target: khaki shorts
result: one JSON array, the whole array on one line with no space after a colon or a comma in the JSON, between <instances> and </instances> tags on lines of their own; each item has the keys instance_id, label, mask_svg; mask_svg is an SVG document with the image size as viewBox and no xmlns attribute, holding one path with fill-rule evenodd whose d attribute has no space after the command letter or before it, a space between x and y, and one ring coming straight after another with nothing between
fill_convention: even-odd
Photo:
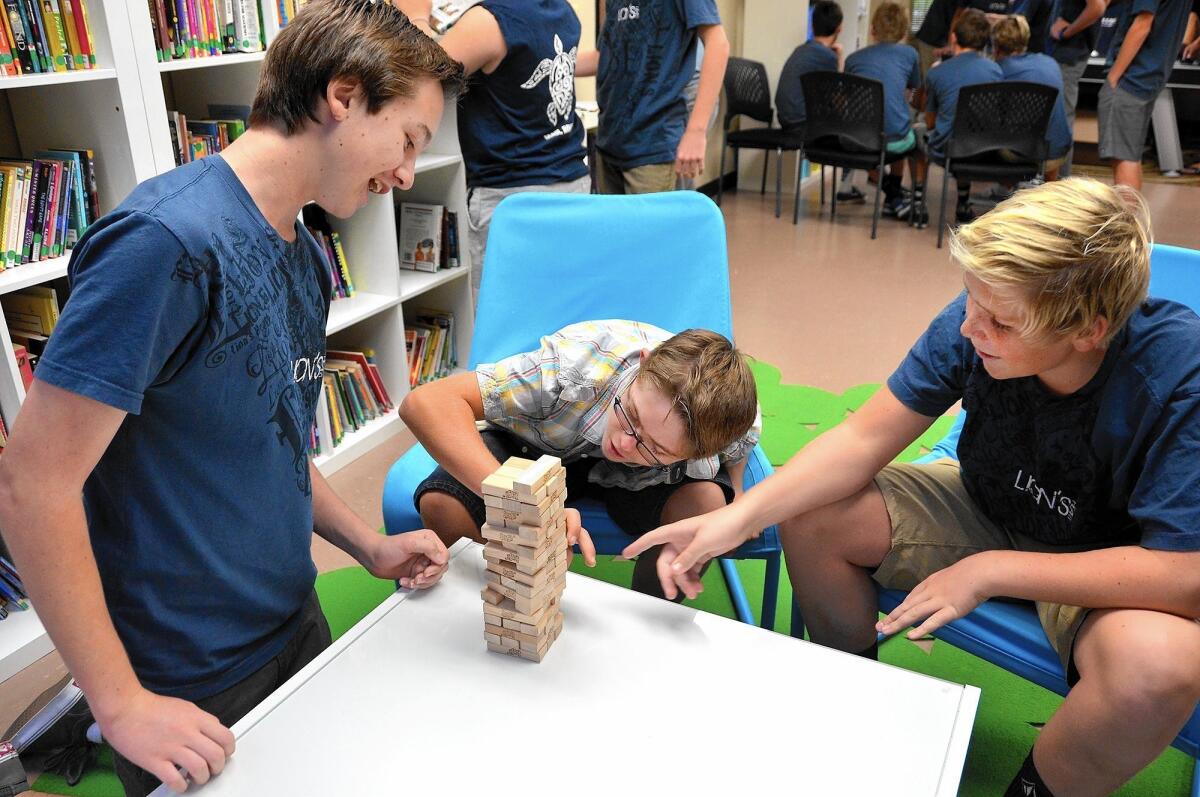
<instances>
[{"instance_id":1,"label":"khaki shorts","mask_svg":"<svg viewBox=\"0 0 1200 797\"><path fill-rule=\"evenodd\" d=\"M988 550L1009 550L1062 553L1090 550L1092 546L1054 546L1005 531L985 517L968 495L962 481L958 462L949 458L927 464L899 464L887 466L874 479L883 496L892 527L892 547L873 574L874 580L885 588L911 590L927 577L973 554ZM1042 628L1061 659L1070 686L1079 680L1071 659L1074 640L1089 610L1081 607L1035 602Z\"/></svg>"},{"instance_id":2,"label":"khaki shorts","mask_svg":"<svg viewBox=\"0 0 1200 797\"><path fill-rule=\"evenodd\" d=\"M623 170L606 159L597 150L596 157L596 169L597 191L602 194L640 194L672 191L676 189L675 161L651 164Z\"/></svg>"}]
</instances>

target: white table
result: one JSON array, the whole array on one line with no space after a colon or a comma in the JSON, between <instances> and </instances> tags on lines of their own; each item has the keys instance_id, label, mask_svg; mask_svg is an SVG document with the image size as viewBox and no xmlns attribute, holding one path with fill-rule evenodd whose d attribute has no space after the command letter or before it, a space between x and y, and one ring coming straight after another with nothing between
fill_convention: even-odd
<instances>
[{"instance_id":1,"label":"white table","mask_svg":"<svg viewBox=\"0 0 1200 797\"><path fill-rule=\"evenodd\" d=\"M824 648L570 573L563 603L565 630L540 665L486 651L480 596L483 562L478 545L463 541L452 548L453 564L438 587L419 593L397 592L233 728L239 745L223 774L199 791L206 797L264 795L522 794L746 794L871 795L945 797L956 794L980 691Z\"/></svg>"}]
</instances>

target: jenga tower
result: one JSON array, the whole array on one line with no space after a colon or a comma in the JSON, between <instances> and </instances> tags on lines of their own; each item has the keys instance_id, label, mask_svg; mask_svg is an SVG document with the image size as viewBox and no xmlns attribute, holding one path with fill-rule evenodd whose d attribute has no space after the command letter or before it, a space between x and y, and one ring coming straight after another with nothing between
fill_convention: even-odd
<instances>
[{"instance_id":1,"label":"jenga tower","mask_svg":"<svg viewBox=\"0 0 1200 797\"><path fill-rule=\"evenodd\" d=\"M484 549L487 583L483 591L486 647L491 651L540 662L562 629L563 618L559 606L569 560L566 538L565 501L565 472L559 459L546 455L535 461L512 457L482 483L487 521L480 530L487 543Z\"/></svg>"}]
</instances>

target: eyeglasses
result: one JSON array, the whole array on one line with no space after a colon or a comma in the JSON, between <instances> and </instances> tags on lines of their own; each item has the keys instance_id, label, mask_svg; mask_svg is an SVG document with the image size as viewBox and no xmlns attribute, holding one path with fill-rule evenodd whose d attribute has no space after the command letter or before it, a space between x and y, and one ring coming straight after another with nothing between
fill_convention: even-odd
<instances>
[{"instance_id":1,"label":"eyeglasses","mask_svg":"<svg viewBox=\"0 0 1200 797\"><path fill-rule=\"evenodd\" d=\"M637 449L647 461L651 462L656 470L660 472L666 472L670 469L657 458L637 432L620 398L615 396L614 401L616 413L622 424L624 433L635 439Z\"/></svg>"}]
</instances>

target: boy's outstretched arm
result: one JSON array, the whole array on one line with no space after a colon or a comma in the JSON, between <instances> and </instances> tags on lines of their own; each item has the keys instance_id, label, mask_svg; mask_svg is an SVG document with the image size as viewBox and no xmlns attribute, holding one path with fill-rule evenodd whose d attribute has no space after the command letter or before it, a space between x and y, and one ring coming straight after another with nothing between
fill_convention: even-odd
<instances>
[{"instance_id":1,"label":"boy's outstretched arm","mask_svg":"<svg viewBox=\"0 0 1200 797\"><path fill-rule=\"evenodd\" d=\"M417 387L403 401L400 408L400 417L434 459L460 482L479 494L483 480L501 465L488 449L476 428L475 422L484 418L483 402L475 372L454 375Z\"/></svg>"},{"instance_id":2,"label":"boy's outstretched arm","mask_svg":"<svg viewBox=\"0 0 1200 797\"><path fill-rule=\"evenodd\" d=\"M723 25L701 25L697 31L705 49L701 65L696 101L677 149L675 173L686 178L696 178L704 168L708 122L719 97L729 55L730 46Z\"/></svg>"},{"instance_id":3,"label":"boy's outstretched arm","mask_svg":"<svg viewBox=\"0 0 1200 797\"><path fill-rule=\"evenodd\" d=\"M805 447L778 471L726 507L704 515L679 521L647 533L623 551L623 556L631 558L655 545L666 544L680 551L670 570L680 578L696 566L737 547L763 528L852 495L869 484L872 478L936 420L906 408L885 385L852 416ZM668 597L676 595L677 583L663 577L662 582Z\"/></svg>"}]
</instances>

